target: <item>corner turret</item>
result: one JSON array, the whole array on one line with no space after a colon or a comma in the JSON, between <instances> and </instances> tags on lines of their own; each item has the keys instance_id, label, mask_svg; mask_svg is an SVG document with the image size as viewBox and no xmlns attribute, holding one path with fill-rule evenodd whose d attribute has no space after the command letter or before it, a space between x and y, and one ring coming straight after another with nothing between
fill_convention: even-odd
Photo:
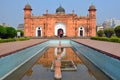
<instances>
[{"instance_id":1,"label":"corner turret","mask_svg":"<svg viewBox=\"0 0 120 80\"><path fill-rule=\"evenodd\" d=\"M94 5L91 5L88 10L89 12L89 17L94 18L96 18L96 9Z\"/></svg>"},{"instance_id":2,"label":"corner turret","mask_svg":"<svg viewBox=\"0 0 120 80\"><path fill-rule=\"evenodd\" d=\"M31 4L26 4L24 8L24 18L30 18L31 17L31 13L32 9L30 5Z\"/></svg>"},{"instance_id":3,"label":"corner turret","mask_svg":"<svg viewBox=\"0 0 120 80\"><path fill-rule=\"evenodd\" d=\"M89 10L88 8L89 14L89 19L90 21L89 20L90 28L90 36L96 36L96 9L94 5L90 5Z\"/></svg>"}]
</instances>

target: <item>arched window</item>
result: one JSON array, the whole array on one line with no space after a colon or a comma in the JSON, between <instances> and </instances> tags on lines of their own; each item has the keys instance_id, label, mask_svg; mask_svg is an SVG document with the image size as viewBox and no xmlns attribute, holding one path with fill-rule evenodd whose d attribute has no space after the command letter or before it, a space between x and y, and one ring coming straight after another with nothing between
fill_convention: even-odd
<instances>
[{"instance_id":1,"label":"arched window","mask_svg":"<svg viewBox=\"0 0 120 80\"><path fill-rule=\"evenodd\" d=\"M80 27L78 33L79 36L82 37L84 36L84 27Z\"/></svg>"},{"instance_id":2,"label":"arched window","mask_svg":"<svg viewBox=\"0 0 120 80\"><path fill-rule=\"evenodd\" d=\"M36 30L36 37L42 37L42 28L41 27L37 27Z\"/></svg>"}]
</instances>

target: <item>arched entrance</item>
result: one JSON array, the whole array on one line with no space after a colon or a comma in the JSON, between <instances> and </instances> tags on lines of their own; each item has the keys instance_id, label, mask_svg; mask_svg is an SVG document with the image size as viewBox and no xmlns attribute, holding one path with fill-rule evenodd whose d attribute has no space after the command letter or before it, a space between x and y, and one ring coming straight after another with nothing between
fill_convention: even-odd
<instances>
[{"instance_id":1,"label":"arched entrance","mask_svg":"<svg viewBox=\"0 0 120 80\"><path fill-rule=\"evenodd\" d=\"M66 36L66 25L64 23L60 22L61 23L56 23L55 27L55 31L53 32L55 32L55 36L57 36L61 37Z\"/></svg>"},{"instance_id":2,"label":"arched entrance","mask_svg":"<svg viewBox=\"0 0 120 80\"><path fill-rule=\"evenodd\" d=\"M78 33L79 31L78 36L83 37L84 35L84 27L80 27Z\"/></svg>"},{"instance_id":3,"label":"arched entrance","mask_svg":"<svg viewBox=\"0 0 120 80\"><path fill-rule=\"evenodd\" d=\"M64 31L63 33L63 29L59 28L61 29L58 29L57 33L59 34L56 34L60 37L63 37Z\"/></svg>"},{"instance_id":4,"label":"arched entrance","mask_svg":"<svg viewBox=\"0 0 120 80\"><path fill-rule=\"evenodd\" d=\"M80 30L80 36L83 36L83 30Z\"/></svg>"},{"instance_id":5,"label":"arched entrance","mask_svg":"<svg viewBox=\"0 0 120 80\"><path fill-rule=\"evenodd\" d=\"M42 31L41 27L37 27L36 30L36 37L42 37Z\"/></svg>"}]
</instances>

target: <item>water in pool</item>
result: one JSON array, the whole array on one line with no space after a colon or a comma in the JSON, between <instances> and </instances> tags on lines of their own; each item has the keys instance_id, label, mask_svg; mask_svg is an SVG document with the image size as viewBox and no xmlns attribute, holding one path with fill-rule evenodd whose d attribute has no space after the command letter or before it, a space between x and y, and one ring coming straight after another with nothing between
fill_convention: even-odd
<instances>
[{"instance_id":1,"label":"water in pool","mask_svg":"<svg viewBox=\"0 0 120 80\"><path fill-rule=\"evenodd\" d=\"M41 56L40 57L32 67L27 71L26 72L22 78L19 80L55 80L54 77L54 71L51 70L51 68L53 61L56 59L57 51L56 52L57 48L50 48ZM77 68L77 70L71 71L62 71L61 74L62 72L62 76L61 80L101 80L98 78L94 75L93 76L94 71L93 73L89 68L88 69L82 60L77 55L72 48L62 48L63 52L61 55L63 61L64 60L72 60ZM104 76L102 80L105 80ZM98 73L97 75L99 75Z\"/></svg>"}]
</instances>

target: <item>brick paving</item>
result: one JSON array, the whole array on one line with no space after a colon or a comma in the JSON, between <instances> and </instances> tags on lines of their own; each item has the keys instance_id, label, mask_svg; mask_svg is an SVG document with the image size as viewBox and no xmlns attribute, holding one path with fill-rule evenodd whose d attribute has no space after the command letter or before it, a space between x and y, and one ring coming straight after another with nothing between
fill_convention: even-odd
<instances>
[{"instance_id":1,"label":"brick paving","mask_svg":"<svg viewBox=\"0 0 120 80\"><path fill-rule=\"evenodd\" d=\"M0 43L0 57L5 56L17 51L27 48L40 43L48 40L46 39L29 39L31 40L21 41L12 42L4 43Z\"/></svg>"},{"instance_id":2,"label":"brick paving","mask_svg":"<svg viewBox=\"0 0 120 80\"><path fill-rule=\"evenodd\" d=\"M119 59L120 61L120 43L107 42L103 41L99 41L87 39L71 39L77 42L88 46L98 50L104 52L108 55Z\"/></svg>"}]
</instances>

